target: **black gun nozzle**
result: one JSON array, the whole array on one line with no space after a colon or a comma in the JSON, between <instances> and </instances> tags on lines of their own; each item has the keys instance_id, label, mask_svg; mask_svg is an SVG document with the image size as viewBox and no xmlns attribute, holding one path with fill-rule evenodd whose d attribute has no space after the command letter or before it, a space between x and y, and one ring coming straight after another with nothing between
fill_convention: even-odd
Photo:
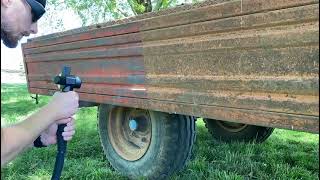
<instances>
[{"instance_id":1,"label":"black gun nozzle","mask_svg":"<svg viewBox=\"0 0 320 180\"><path fill-rule=\"evenodd\" d=\"M82 83L81 79L79 77L75 76L75 81L74 88L80 88Z\"/></svg>"},{"instance_id":2,"label":"black gun nozzle","mask_svg":"<svg viewBox=\"0 0 320 180\"><path fill-rule=\"evenodd\" d=\"M66 83L66 78L61 76L56 76L54 79L54 83L60 85L65 85Z\"/></svg>"},{"instance_id":3,"label":"black gun nozzle","mask_svg":"<svg viewBox=\"0 0 320 180\"><path fill-rule=\"evenodd\" d=\"M53 80L55 84L60 85L61 85L61 90L65 90L66 87L69 87L70 91L71 90L75 88L80 88L82 83L81 79L78 76L70 75L70 72L66 73L68 74L61 73L64 75L55 76ZM65 68L61 71L63 72L66 71Z\"/></svg>"}]
</instances>

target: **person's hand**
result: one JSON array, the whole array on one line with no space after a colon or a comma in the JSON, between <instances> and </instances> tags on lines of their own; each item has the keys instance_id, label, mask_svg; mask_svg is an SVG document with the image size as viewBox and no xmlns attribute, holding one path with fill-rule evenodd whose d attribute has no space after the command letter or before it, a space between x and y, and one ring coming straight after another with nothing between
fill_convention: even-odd
<instances>
[{"instance_id":1,"label":"person's hand","mask_svg":"<svg viewBox=\"0 0 320 180\"><path fill-rule=\"evenodd\" d=\"M63 133L62 134L64 140L66 141L70 141L75 133L75 121L72 117L70 118L59 120L50 125L45 131L41 133L41 142L46 146L47 146L58 143L57 142L57 137L56 135L58 124L67 124L67 125L64 129Z\"/></svg>"},{"instance_id":2,"label":"person's hand","mask_svg":"<svg viewBox=\"0 0 320 180\"><path fill-rule=\"evenodd\" d=\"M66 119L73 116L76 112L78 110L79 104L79 97L77 93L73 91L68 91L70 92L56 92L53 96L52 100L47 104L48 110L51 115L53 120Z\"/></svg>"}]
</instances>

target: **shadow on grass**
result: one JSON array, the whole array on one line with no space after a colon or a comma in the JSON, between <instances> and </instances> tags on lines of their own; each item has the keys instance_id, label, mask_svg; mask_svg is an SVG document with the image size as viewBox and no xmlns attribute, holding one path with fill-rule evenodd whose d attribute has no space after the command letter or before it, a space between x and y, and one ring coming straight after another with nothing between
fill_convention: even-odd
<instances>
[{"instance_id":1,"label":"shadow on grass","mask_svg":"<svg viewBox=\"0 0 320 180\"><path fill-rule=\"evenodd\" d=\"M206 128L198 124L197 127L197 139L195 145L195 156L182 171L173 175L170 179L256 179L314 179L318 177L319 168L316 153L314 146L318 144L317 142L300 142L299 144L287 142L288 138L281 138L281 133L290 133L284 137L290 136L291 132L283 131L279 134L272 135L266 142L261 144L247 143L223 143L212 139ZM122 176L111 167L106 158L101 147L98 133L96 125L96 108L85 108L80 110L78 116L76 124L77 128L77 132L74 138L68 145L68 150L67 157L63 173L64 179L71 179L77 177L77 179L128 179ZM32 150L26 153L14 161L12 165L6 168L6 173L1 175L3 177L14 177L19 179L23 178L23 174L31 179L31 176L49 179L53 169L56 147Z\"/></svg>"},{"instance_id":2,"label":"shadow on grass","mask_svg":"<svg viewBox=\"0 0 320 180\"><path fill-rule=\"evenodd\" d=\"M319 171L319 147L318 149L319 141L304 141L303 136L310 137L317 139L318 135L305 133L300 139L293 140L288 137L294 137L296 133L301 134L301 132L297 132L284 130L276 130L276 133L269 138L266 142L260 144L235 142L231 143L224 143L213 139L203 124L197 125L197 140L194 149L195 157L188 165L187 169L196 169L201 172L198 176L194 175L184 176L188 174L188 170L186 170L176 175L180 179L186 178L189 179L191 177L196 179L200 177L210 179L236 179L244 177L250 179L312 179L318 177Z\"/></svg>"}]
</instances>

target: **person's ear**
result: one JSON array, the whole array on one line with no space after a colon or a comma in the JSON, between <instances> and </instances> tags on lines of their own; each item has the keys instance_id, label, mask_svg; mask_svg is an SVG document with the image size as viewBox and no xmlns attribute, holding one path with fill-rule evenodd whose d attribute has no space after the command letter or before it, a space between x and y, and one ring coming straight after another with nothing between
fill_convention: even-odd
<instances>
[{"instance_id":1,"label":"person's ear","mask_svg":"<svg viewBox=\"0 0 320 180\"><path fill-rule=\"evenodd\" d=\"M1 6L8 7L13 3L13 0L1 0Z\"/></svg>"}]
</instances>

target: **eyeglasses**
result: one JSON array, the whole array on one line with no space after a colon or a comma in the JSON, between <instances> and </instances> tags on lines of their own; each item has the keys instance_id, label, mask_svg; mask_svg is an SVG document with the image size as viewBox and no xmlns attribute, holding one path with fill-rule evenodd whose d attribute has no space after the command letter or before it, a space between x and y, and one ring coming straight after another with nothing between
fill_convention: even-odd
<instances>
[{"instance_id":1,"label":"eyeglasses","mask_svg":"<svg viewBox=\"0 0 320 180\"><path fill-rule=\"evenodd\" d=\"M32 22L37 22L42 16L42 15L46 12L44 6L42 4L35 0L26 0L28 4L29 4L31 8L32 18Z\"/></svg>"}]
</instances>

